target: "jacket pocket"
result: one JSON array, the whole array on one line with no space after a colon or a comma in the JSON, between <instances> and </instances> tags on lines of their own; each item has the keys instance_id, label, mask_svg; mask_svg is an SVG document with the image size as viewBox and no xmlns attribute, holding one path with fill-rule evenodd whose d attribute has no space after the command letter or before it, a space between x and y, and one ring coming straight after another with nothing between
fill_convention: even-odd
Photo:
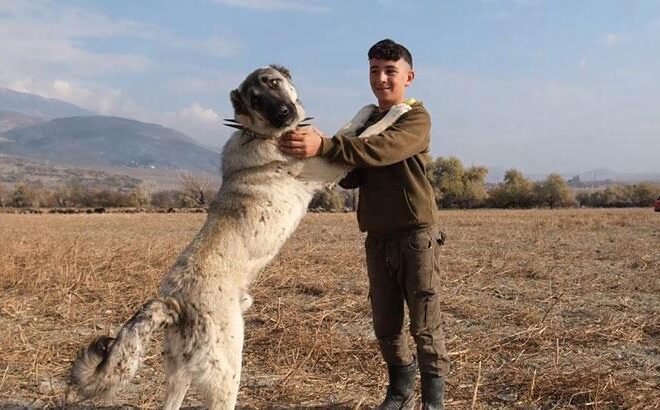
<instances>
[{"instance_id":1,"label":"jacket pocket","mask_svg":"<svg viewBox=\"0 0 660 410\"><path fill-rule=\"evenodd\" d=\"M423 252L432 249L433 245L433 240L430 233L425 230L423 231L415 232L407 237L407 242L408 248L414 251L419 252Z\"/></svg>"}]
</instances>

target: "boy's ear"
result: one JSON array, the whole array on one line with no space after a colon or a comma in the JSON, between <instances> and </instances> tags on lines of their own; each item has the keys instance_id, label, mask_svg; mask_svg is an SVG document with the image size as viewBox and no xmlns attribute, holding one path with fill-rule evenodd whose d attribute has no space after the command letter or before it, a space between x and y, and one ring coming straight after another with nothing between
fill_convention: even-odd
<instances>
[{"instance_id":1,"label":"boy's ear","mask_svg":"<svg viewBox=\"0 0 660 410\"><path fill-rule=\"evenodd\" d=\"M230 92L230 99L236 115L246 115L247 111L240 97L240 95L238 89L235 89Z\"/></svg>"},{"instance_id":2,"label":"boy's ear","mask_svg":"<svg viewBox=\"0 0 660 410\"><path fill-rule=\"evenodd\" d=\"M289 70L286 68L282 66L274 64L271 64L270 67L278 71L279 72L290 81L292 80L292 78Z\"/></svg>"},{"instance_id":3,"label":"boy's ear","mask_svg":"<svg viewBox=\"0 0 660 410\"><path fill-rule=\"evenodd\" d=\"M405 86L409 86L413 82L415 77L415 73L413 69L412 68L408 71Z\"/></svg>"}]
</instances>

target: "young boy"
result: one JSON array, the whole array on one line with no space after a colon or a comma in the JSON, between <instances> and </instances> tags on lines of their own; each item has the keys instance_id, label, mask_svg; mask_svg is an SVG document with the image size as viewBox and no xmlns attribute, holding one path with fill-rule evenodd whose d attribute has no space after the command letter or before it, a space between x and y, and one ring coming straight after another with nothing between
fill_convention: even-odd
<instances>
[{"instance_id":1,"label":"young boy","mask_svg":"<svg viewBox=\"0 0 660 410\"><path fill-rule=\"evenodd\" d=\"M425 165L428 157L431 121L428 113L420 102L412 102L411 110L404 114L389 128L380 134L366 139L335 137L329 138L313 127L302 128L281 138L280 150L299 159L319 155L330 161L335 161L356 167L339 184L345 188L360 188L357 216L360 229L368 233L365 245L374 328L383 357L388 367L389 383L385 399L378 409L408 409L414 406L414 383L418 365L421 375L423 409L443 409L444 378L449 370L449 361L445 349L438 302L439 281L436 254L439 249L436 209L433 191L425 175ZM403 46L388 39L377 42L368 52L371 88L378 101L378 109L368 120L366 127L380 120L393 105L404 103L406 87L414 80L411 53ZM404 301L408 308L411 332L416 344L417 359L409 349L404 332Z\"/></svg>"}]
</instances>

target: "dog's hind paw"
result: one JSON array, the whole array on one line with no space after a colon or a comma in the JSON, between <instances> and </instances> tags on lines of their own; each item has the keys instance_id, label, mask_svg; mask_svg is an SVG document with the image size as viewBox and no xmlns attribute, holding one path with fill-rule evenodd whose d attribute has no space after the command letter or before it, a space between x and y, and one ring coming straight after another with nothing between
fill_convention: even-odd
<instances>
[{"instance_id":1,"label":"dog's hind paw","mask_svg":"<svg viewBox=\"0 0 660 410\"><path fill-rule=\"evenodd\" d=\"M241 297L239 301L240 307L242 312L244 312L248 310L251 306L253 302L253 298L246 292L244 292Z\"/></svg>"}]
</instances>

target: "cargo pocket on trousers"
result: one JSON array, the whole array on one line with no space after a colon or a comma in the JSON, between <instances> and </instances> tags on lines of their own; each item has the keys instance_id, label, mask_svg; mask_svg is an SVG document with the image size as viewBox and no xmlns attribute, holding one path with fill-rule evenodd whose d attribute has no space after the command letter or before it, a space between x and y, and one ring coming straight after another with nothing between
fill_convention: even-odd
<instances>
[{"instance_id":1,"label":"cargo pocket on trousers","mask_svg":"<svg viewBox=\"0 0 660 410\"><path fill-rule=\"evenodd\" d=\"M434 252L436 246L432 245L434 240L430 232L424 230L416 232L405 238L404 248L405 262L405 271L407 286L411 297L415 297L416 299L423 298L429 293L435 293L435 288L436 284L434 280L435 257Z\"/></svg>"},{"instance_id":2,"label":"cargo pocket on trousers","mask_svg":"<svg viewBox=\"0 0 660 410\"><path fill-rule=\"evenodd\" d=\"M408 248L414 251L419 252L423 252L431 249L433 245L431 235L425 231L421 231L411 235L407 237L407 242Z\"/></svg>"}]
</instances>

